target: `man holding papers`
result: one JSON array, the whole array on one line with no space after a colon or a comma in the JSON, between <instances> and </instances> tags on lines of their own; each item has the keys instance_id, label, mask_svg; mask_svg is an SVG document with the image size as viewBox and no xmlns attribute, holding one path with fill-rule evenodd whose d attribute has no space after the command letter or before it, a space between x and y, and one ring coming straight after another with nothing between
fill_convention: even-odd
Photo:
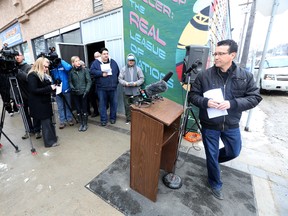
<instances>
[{"instance_id":1,"label":"man holding papers","mask_svg":"<svg viewBox=\"0 0 288 216\"><path fill-rule=\"evenodd\" d=\"M224 40L217 43L214 55L214 66L204 71L200 72L195 80L189 93L189 102L200 108L199 117L202 128L201 130L203 143L205 148L207 168L208 172L208 183L214 196L222 201L223 197L219 163L225 162L236 158L240 153L242 144L239 124L241 117L243 111L253 108L259 104L262 99L260 95L252 74L237 66L233 61L237 54L238 46L234 40ZM225 146L219 150L219 142L220 138Z\"/></svg>"},{"instance_id":2,"label":"man holding papers","mask_svg":"<svg viewBox=\"0 0 288 216\"><path fill-rule=\"evenodd\" d=\"M103 47L100 51L101 56L99 57L92 63L90 71L91 75L95 77L96 93L98 95L99 103L100 118L102 126L106 126L108 120L107 115L107 102L110 107L110 123L114 125L116 121L117 107L117 89L119 72L119 68L117 64L113 59L109 57L108 49Z\"/></svg>"}]
</instances>

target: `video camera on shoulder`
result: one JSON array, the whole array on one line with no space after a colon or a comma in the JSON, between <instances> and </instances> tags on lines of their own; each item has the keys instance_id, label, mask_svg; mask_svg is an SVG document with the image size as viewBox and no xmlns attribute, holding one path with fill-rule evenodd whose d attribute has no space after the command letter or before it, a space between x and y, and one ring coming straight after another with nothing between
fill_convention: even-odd
<instances>
[{"instance_id":1,"label":"video camera on shoulder","mask_svg":"<svg viewBox=\"0 0 288 216\"><path fill-rule=\"evenodd\" d=\"M15 57L16 56L20 54L18 52L13 50L14 49L2 49L0 52L0 74L16 74L18 71L16 62Z\"/></svg>"},{"instance_id":2,"label":"video camera on shoulder","mask_svg":"<svg viewBox=\"0 0 288 216\"><path fill-rule=\"evenodd\" d=\"M46 52L41 52L41 53L37 55L37 58L43 57L48 59L50 63L49 68L51 70L57 67L61 62L61 58L58 58L58 54L56 52L44 53Z\"/></svg>"}]
</instances>

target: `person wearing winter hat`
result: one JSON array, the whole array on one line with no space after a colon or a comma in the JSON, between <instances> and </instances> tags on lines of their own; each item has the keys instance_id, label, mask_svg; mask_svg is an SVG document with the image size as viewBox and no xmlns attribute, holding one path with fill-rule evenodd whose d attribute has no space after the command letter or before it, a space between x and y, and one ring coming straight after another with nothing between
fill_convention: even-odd
<instances>
[{"instance_id":1,"label":"person wearing winter hat","mask_svg":"<svg viewBox=\"0 0 288 216\"><path fill-rule=\"evenodd\" d=\"M134 54L131 53L127 55L127 63L121 70L118 78L119 82L123 87L123 96L125 109L126 121L128 125L131 120L131 114L130 105L137 101L137 97L140 95L139 88L144 82L144 75L141 69L141 68L136 65L136 60Z\"/></svg>"}]
</instances>

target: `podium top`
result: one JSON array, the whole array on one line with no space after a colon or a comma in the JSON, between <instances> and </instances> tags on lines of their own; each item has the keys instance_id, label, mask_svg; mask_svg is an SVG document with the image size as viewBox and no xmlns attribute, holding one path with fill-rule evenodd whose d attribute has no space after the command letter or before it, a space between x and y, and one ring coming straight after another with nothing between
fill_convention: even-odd
<instances>
[{"instance_id":1,"label":"podium top","mask_svg":"<svg viewBox=\"0 0 288 216\"><path fill-rule=\"evenodd\" d=\"M149 116L156 119L166 125L169 126L183 113L183 107L179 104L166 98L163 98L163 100L159 100L153 101L153 103L148 107L139 107L135 105L131 105L132 109L132 110L136 110L140 111Z\"/></svg>"}]
</instances>

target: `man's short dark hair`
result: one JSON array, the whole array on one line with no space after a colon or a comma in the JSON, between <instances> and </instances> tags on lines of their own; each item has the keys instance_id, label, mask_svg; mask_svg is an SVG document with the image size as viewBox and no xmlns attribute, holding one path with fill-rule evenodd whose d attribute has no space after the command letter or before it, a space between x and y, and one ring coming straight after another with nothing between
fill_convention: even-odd
<instances>
[{"instance_id":1,"label":"man's short dark hair","mask_svg":"<svg viewBox=\"0 0 288 216\"><path fill-rule=\"evenodd\" d=\"M103 47L105 48L101 48L99 52L102 54L103 51L105 51L109 52L107 48Z\"/></svg>"},{"instance_id":2,"label":"man's short dark hair","mask_svg":"<svg viewBox=\"0 0 288 216\"><path fill-rule=\"evenodd\" d=\"M217 45L218 46L229 46L228 52L230 53L235 52L237 53L238 49L238 45L237 44L234 40L228 39L227 40L223 40L218 42Z\"/></svg>"}]
</instances>

